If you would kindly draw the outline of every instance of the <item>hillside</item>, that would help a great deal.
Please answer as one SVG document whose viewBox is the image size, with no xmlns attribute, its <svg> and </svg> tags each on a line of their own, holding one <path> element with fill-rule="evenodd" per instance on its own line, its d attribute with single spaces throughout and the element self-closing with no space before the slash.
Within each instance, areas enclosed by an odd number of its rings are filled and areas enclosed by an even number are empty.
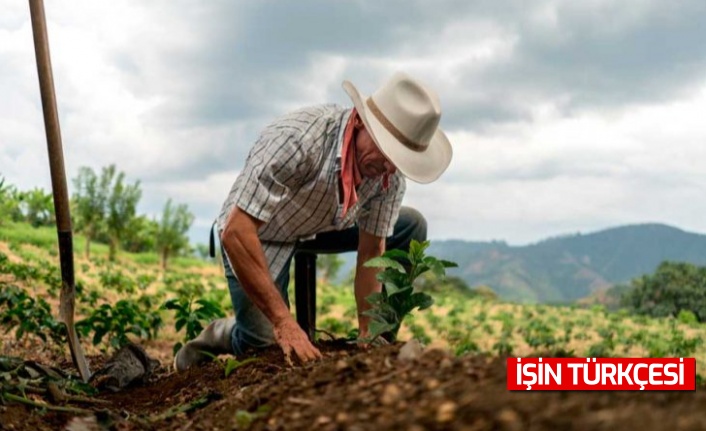
<svg viewBox="0 0 706 431">
<path fill-rule="evenodd" d="M 640 224 L 612 228 L 593 233 L 562 235 L 524 246 L 511 246 L 502 241 L 484 242 L 473 242 L 457 240 L 441 240 L 431 241 L 430 254 L 459 263 L 459 267 L 449 270 L 449 275 L 460 277 L 471 287 L 483 285 L 489 286 L 505 300 L 535 303 L 569 303 L 602 291 L 616 284 L 626 283 L 636 277 L 653 272 L 662 261 L 669 260 L 702 265 L 706 264 L 706 235 L 691 233 L 669 226 L 660 224 Z M 350 253 L 343 255 L 345 261 L 341 274 L 348 274 L 354 264 L 355 254 Z"/>
<path fill-rule="evenodd" d="M 644 224 L 618 227 L 588 234 L 579 234 L 556 237 L 526 246 L 515 247 L 502 243 L 466 243 L 458 241 L 433 241 L 429 252 L 456 261 L 459 265 L 459 269 L 451 270 L 450 274 L 461 277 L 471 286 L 486 285 L 492 287 L 503 299 L 533 302 L 570 302 L 586 296 L 615 284 L 625 283 L 638 276 L 653 272 L 660 263 L 666 260 L 686 262 L 698 265 L 706 264 L 706 235 L 695 234 L 662 224 Z"/>
</svg>

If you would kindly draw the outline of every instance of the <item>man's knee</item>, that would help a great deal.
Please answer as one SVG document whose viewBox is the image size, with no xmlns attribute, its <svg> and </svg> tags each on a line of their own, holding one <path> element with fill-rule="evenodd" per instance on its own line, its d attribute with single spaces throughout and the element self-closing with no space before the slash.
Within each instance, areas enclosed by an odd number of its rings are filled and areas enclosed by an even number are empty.
<svg viewBox="0 0 706 431">
<path fill-rule="evenodd" d="M 416 209 L 409 207 L 402 207 L 400 210 L 399 221 L 405 226 L 408 232 L 408 236 L 410 243 L 412 239 L 414 239 L 420 242 L 427 240 L 427 222 L 424 216 Z"/>
<path fill-rule="evenodd" d="M 427 222 L 423 215 L 418 211 L 410 207 L 401 207 L 398 219 L 395 225 L 393 236 L 388 238 L 386 249 L 399 249 L 404 251 L 408 250 L 412 239 L 421 242 L 427 240 Z"/>
<path fill-rule="evenodd" d="M 233 330 L 231 339 L 233 350 L 236 355 L 243 355 L 249 349 L 261 349 L 276 344 L 271 324 L 266 319 L 262 320 L 254 319 L 246 320 L 238 322 L 236 318 L 236 324 Z"/>
</svg>

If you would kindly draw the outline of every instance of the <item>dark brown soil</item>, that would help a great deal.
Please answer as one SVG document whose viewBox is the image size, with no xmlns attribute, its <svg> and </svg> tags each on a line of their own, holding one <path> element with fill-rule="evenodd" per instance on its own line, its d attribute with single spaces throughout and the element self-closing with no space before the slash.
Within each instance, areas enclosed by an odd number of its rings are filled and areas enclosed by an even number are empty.
<svg viewBox="0 0 706 431">
<path fill-rule="evenodd" d="M 129 388 L 119 393 L 104 393 L 97 397 L 108 402 L 105 406 L 82 406 L 95 410 L 105 410 L 89 420 L 82 420 L 83 429 L 158 430 L 221 430 L 240 429 L 263 430 L 426 430 L 603 430 L 637 429 L 642 430 L 706 430 L 706 389 L 690 392 L 507 392 L 504 359 L 469 356 L 457 358 L 438 350 L 429 350 L 415 360 L 397 359 L 400 345 L 389 345 L 365 351 L 342 342 L 328 342 L 321 345 L 325 358 L 318 363 L 291 367 L 285 363 L 282 353 L 274 348 L 256 354 L 258 360 L 236 369 L 226 379 L 222 363 L 214 362 L 178 375 L 163 367 L 145 384 Z M 63 429 L 75 415 L 42 411 L 15 404 L 0 406 L 0 429 L 25 430 L 46 430 Z"/>
</svg>

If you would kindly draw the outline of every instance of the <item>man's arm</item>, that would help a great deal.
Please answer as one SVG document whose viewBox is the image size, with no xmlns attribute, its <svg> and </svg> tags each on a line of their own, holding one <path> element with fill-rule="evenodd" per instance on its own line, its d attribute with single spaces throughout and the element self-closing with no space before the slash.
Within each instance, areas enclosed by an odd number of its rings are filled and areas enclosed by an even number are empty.
<svg viewBox="0 0 706 431">
<path fill-rule="evenodd" d="M 258 234 L 258 228 L 264 223 L 235 206 L 228 217 L 221 236 L 223 246 L 243 289 L 249 298 L 263 313 L 273 325 L 274 335 L 276 340 L 288 358 L 293 350 L 300 360 L 307 361 L 322 357 L 320 352 L 312 345 L 307 336 L 295 321 L 273 281 L 270 274 L 262 246 Z"/>
<path fill-rule="evenodd" d="M 357 256 L 357 262 L 354 286 L 355 295 L 358 313 L 359 331 L 360 337 L 365 337 L 368 333 L 369 317 L 361 314 L 372 307 L 365 298 L 372 293 L 377 292 L 381 292 L 382 288 L 381 283 L 376 278 L 379 269 L 366 267 L 362 265 L 372 258 L 381 256 L 385 251 L 385 238 L 368 233 L 361 229 L 359 231 L 359 242 Z"/>
</svg>

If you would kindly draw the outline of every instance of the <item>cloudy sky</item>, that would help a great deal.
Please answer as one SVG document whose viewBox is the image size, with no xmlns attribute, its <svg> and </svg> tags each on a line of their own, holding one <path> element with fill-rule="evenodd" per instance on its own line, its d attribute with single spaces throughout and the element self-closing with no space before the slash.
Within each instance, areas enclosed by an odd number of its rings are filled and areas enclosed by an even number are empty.
<svg viewBox="0 0 706 431">
<path fill-rule="evenodd" d="M 369 95 L 396 70 L 405 70 L 438 91 L 443 111 L 442 124 L 453 144 L 455 157 L 441 180 L 425 186 L 409 182 L 406 204 L 420 209 L 430 221 L 430 238 L 499 239 L 520 245 L 563 233 L 588 232 L 626 223 L 659 222 L 706 234 L 706 16 L 704 0 L 545 0 L 429 1 L 413 0 L 301 1 L 45 0 L 67 175 L 72 179 L 82 165 L 98 169 L 113 163 L 132 180 L 141 180 L 143 194 L 139 212 L 157 216 L 168 197 L 188 205 L 197 218 L 191 233 L 192 240 L 205 243 L 207 232 L 261 127 L 274 117 L 300 106 L 328 102 L 350 105 L 339 83 L 348 78 Z M 0 174 L 21 189 L 51 187 L 27 1 L 0 0 Z"/>
</svg>

